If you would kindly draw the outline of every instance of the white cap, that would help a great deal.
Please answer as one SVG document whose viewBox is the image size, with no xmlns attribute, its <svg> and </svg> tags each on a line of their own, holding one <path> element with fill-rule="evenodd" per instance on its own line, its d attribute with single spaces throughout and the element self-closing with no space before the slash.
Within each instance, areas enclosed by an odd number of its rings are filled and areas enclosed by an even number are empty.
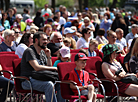
<svg viewBox="0 0 138 102">
<path fill-rule="evenodd" d="M 63 58 L 67 58 L 66 57 L 70 58 L 70 51 L 69 47 L 64 46 L 60 49 L 60 53 Z"/>
<path fill-rule="evenodd" d="M 71 29 L 71 28 L 68 27 L 64 29 L 64 34 L 70 33 L 74 33 L 76 31 Z"/>
</svg>

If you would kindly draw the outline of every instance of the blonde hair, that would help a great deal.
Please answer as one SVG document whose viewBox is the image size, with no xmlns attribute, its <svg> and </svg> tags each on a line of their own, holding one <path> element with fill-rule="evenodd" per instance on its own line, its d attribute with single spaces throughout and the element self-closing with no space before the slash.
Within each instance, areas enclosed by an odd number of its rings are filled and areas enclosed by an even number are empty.
<svg viewBox="0 0 138 102">
<path fill-rule="evenodd" d="M 46 32 L 47 27 L 48 28 L 52 28 L 50 24 L 46 24 L 46 26 L 44 26 L 43 31 L 44 32 Z"/>
<path fill-rule="evenodd" d="M 69 38 L 64 38 L 63 42 L 66 43 L 70 43 L 71 45 L 71 39 Z"/>
<path fill-rule="evenodd" d="M 98 41 L 94 39 L 91 39 L 89 45 L 99 44 L 98 43 Z"/>
<path fill-rule="evenodd" d="M 138 44 L 138 40 L 137 38 L 132 49 L 131 56 L 132 58 L 132 56 L 136 56 L 138 59 L 138 46 L 137 48 Z"/>
</svg>

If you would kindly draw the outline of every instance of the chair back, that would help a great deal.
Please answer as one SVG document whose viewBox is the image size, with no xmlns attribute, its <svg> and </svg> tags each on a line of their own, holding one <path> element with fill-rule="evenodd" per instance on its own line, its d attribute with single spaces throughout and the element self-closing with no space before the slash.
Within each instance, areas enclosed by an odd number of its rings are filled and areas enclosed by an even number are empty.
<svg viewBox="0 0 138 102">
<path fill-rule="evenodd" d="M 80 49 L 72 49 L 71 48 L 70 53 L 79 53 Z"/>
<path fill-rule="evenodd" d="M 0 54 L 0 63 L 2 67 L 2 70 L 7 70 L 12 72 L 14 76 L 12 61 L 15 59 L 18 59 L 19 58 L 18 55 L 12 54 Z M 4 73 L 4 77 L 9 78 L 10 78 L 10 75 L 8 73 Z"/>
<path fill-rule="evenodd" d="M 14 76 L 20 76 L 20 68 L 21 62 L 21 58 L 17 59 L 14 59 L 12 63 L 13 63 L 13 66 Z M 16 83 L 15 88 L 17 92 L 18 92 L 22 89 L 20 81 L 20 79 L 15 79 L 15 85 Z"/>
<path fill-rule="evenodd" d="M 60 81 L 67 80 L 68 80 L 69 76 L 69 74 L 76 66 L 74 62 L 62 62 L 64 63 L 59 63 L 57 66 L 58 70 L 59 78 Z M 74 94 L 73 93 L 71 89 L 70 90 L 70 85 L 68 84 L 63 84 L 62 82 L 61 87 L 61 94 L 64 99 L 69 99 L 72 97 L 70 96 Z"/>
<path fill-rule="evenodd" d="M 104 55 L 103 54 L 102 52 L 97 49 L 96 51 L 95 49 L 95 51 L 97 55 L 98 56 L 102 59 Z"/>
<path fill-rule="evenodd" d="M 75 55 L 78 53 L 71 53 L 71 60 L 70 58 L 71 62 L 74 62 Z"/>
<path fill-rule="evenodd" d="M 15 51 L 10 51 L 12 52 L 6 51 L 4 52 L 0 52 L 0 56 L 2 54 L 15 54 Z"/>
<path fill-rule="evenodd" d="M 52 66 L 53 66 L 55 62 L 58 58 L 57 57 L 53 57 L 51 58 L 52 62 Z"/>
</svg>

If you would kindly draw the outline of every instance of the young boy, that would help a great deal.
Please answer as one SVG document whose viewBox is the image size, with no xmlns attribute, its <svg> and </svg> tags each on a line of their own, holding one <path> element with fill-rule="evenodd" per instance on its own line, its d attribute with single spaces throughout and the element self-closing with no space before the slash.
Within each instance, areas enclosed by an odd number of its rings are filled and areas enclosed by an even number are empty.
<svg viewBox="0 0 138 102">
<path fill-rule="evenodd" d="M 88 60 L 89 58 L 84 55 L 86 54 L 80 53 L 79 53 L 75 55 L 75 59 L 73 60 L 75 60 L 76 68 L 73 68 L 75 69 L 71 71 L 69 75 L 69 80 L 71 80 L 77 83 L 78 88 L 79 87 L 81 94 L 82 95 L 87 95 L 88 97 L 88 101 L 86 102 L 96 102 L 96 93 L 94 91 L 94 86 L 91 84 L 88 85 L 89 80 L 90 81 L 88 72 L 87 72 L 83 70 L 86 65 L 87 58 Z M 70 84 L 70 87 L 76 96 L 78 93 L 78 91 L 77 91 L 75 86 L 72 84 Z"/>
</svg>

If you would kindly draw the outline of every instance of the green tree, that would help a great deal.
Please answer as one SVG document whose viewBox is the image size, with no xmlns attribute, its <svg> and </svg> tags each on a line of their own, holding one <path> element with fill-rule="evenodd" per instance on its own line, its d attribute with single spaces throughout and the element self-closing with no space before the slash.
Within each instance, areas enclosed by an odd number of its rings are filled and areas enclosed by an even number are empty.
<svg viewBox="0 0 138 102">
<path fill-rule="evenodd" d="M 68 8 L 72 7 L 74 4 L 74 0 L 57 0 L 56 6 L 59 7 L 59 5 L 63 5 L 67 7 Z"/>
<path fill-rule="evenodd" d="M 49 0 L 34 0 L 36 8 L 44 8 L 44 5 L 49 2 L 47 1 Z"/>
</svg>

